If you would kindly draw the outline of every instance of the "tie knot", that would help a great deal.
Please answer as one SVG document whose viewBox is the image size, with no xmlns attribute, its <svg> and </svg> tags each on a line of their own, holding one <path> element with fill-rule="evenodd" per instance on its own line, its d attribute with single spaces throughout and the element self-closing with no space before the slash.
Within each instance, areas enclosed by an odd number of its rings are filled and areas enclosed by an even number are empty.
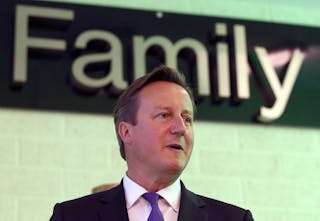
<svg viewBox="0 0 320 221">
<path fill-rule="evenodd" d="M 144 199 L 145 199 L 152 205 L 157 204 L 159 198 L 160 198 L 159 194 L 158 194 L 154 192 L 148 192 L 142 195 Z"/>
</svg>

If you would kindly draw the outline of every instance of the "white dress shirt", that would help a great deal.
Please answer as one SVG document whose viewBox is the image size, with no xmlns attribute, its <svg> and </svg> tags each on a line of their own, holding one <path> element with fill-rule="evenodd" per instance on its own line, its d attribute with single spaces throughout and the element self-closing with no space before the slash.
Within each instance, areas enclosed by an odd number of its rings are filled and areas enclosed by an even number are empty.
<svg viewBox="0 0 320 221">
<path fill-rule="evenodd" d="M 147 221 L 149 215 L 151 211 L 151 207 L 149 203 L 141 196 L 148 191 L 138 184 L 132 180 L 126 175 L 124 175 L 123 182 L 124 189 L 125 193 L 126 203 L 129 219 L 131 221 Z M 177 221 L 180 203 L 181 189 L 180 183 L 180 179 L 177 179 L 174 183 L 167 187 L 157 192 L 161 197 L 158 202 L 160 210 L 162 213 L 165 221 Z"/>
</svg>

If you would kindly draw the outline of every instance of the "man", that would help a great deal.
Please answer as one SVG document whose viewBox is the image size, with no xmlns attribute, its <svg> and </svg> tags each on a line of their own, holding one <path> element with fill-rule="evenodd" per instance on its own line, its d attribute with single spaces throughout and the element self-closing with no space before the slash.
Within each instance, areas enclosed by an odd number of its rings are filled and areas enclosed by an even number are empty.
<svg viewBox="0 0 320 221">
<path fill-rule="evenodd" d="M 118 220 L 143 221 L 159 220 L 172 221 L 253 221 L 250 211 L 228 204 L 201 196 L 195 194 L 186 189 L 179 177 L 189 161 L 193 146 L 193 122 L 195 107 L 192 92 L 187 86 L 183 75 L 168 67 L 160 66 L 145 76 L 133 82 L 125 92 L 121 95 L 115 108 L 114 119 L 121 155 L 126 162 L 128 168 L 120 185 L 110 190 L 56 205 L 50 221 L 114 221 Z"/>
</svg>

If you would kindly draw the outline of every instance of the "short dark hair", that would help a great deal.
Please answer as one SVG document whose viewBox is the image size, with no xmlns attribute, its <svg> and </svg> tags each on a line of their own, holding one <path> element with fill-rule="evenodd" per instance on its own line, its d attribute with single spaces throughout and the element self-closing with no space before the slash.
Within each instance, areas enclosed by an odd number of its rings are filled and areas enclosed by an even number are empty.
<svg viewBox="0 0 320 221">
<path fill-rule="evenodd" d="M 118 133 L 118 127 L 121 121 L 128 122 L 136 126 L 137 121 L 136 117 L 139 105 L 138 96 L 138 92 L 146 86 L 151 83 L 159 81 L 165 81 L 174 83 L 179 85 L 185 89 L 188 93 L 192 102 L 193 108 L 195 112 L 195 106 L 193 94 L 191 88 L 187 84 L 184 75 L 180 73 L 174 69 L 162 65 L 157 67 L 150 72 L 146 75 L 135 80 L 120 96 L 114 109 L 114 120 L 115 128 L 120 149 L 121 157 L 126 160 L 124 144 L 121 138 Z"/>
</svg>

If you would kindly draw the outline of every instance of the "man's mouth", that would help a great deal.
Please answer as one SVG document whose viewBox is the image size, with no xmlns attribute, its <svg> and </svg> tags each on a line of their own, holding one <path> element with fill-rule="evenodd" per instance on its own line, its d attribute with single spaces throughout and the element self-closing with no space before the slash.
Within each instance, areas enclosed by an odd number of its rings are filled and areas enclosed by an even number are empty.
<svg viewBox="0 0 320 221">
<path fill-rule="evenodd" d="M 178 150 L 183 150 L 183 147 L 181 145 L 177 144 L 171 144 L 167 146 L 167 147 Z"/>
</svg>

